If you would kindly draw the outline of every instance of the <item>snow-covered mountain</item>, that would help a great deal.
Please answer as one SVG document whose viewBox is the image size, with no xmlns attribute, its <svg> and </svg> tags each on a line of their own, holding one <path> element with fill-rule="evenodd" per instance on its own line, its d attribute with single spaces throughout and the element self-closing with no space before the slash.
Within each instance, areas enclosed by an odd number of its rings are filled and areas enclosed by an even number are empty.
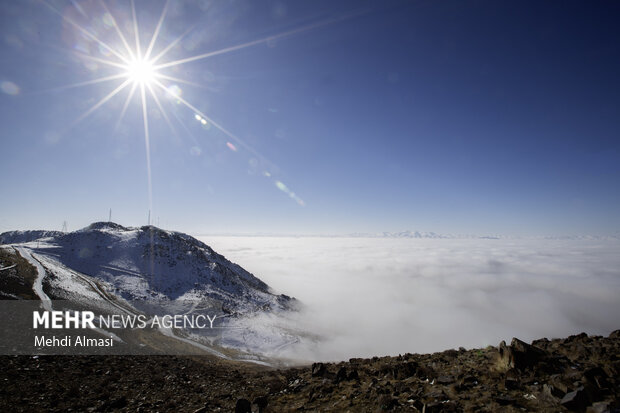
<svg viewBox="0 0 620 413">
<path fill-rule="evenodd" d="M 461 236 L 449 234 L 440 234 L 433 232 L 427 232 L 415 231 L 405 230 L 407 231 L 393 232 L 365 233 L 358 233 L 348 234 L 352 237 L 373 238 L 408 238 L 425 239 L 429 238 L 436 239 L 451 239 L 465 237 Z"/>
<path fill-rule="evenodd" d="M 183 233 L 163 230 L 153 226 L 145 226 L 138 228 L 129 228 L 110 222 L 98 222 L 80 230 L 68 233 L 49 231 L 18 231 L 0 234 L 1 243 L 18 243 L 31 242 L 30 247 L 35 248 L 35 252 L 78 272 L 98 279 L 108 286 L 111 292 L 129 300 L 152 299 L 205 301 L 222 309 L 226 312 L 249 312 L 257 310 L 288 309 L 294 306 L 295 300 L 285 295 L 275 295 L 268 285 L 238 265 L 231 262 L 202 242 Z"/>
<path fill-rule="evenodd" d="M 395 233 L 385 232 L 382 234 L 384 237 L 399 238 L 450 238 L 450 236 L 443 235 L 432 232 L 428 232 L 412 231 L 406 230 L 408 231 L 404 231 Z"/>
<path fill-rule="evenodd" d="M 16 231 L 5 232 L 0 235 L 0 244 L 7 244 L 24 243 L 33 241 L 39 239 L 49 237 L 54 237 L 62 235 L 66 233 L 59 231 L 37 230 L 20 230 Z"/>
</svg>

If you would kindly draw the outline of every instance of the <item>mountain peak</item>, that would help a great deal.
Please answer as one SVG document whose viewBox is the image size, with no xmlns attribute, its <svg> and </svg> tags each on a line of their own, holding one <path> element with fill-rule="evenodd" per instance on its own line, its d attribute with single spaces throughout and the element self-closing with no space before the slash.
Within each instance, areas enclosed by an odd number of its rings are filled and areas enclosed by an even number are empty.
<svg viewBox="0 0 620 413">
<path fill-rule="evenodd" d="M 119 224 L 110 221 L 106 222 L 100 221 L 99 222 L 95 222 L 80 230 L 80 231 L 99 230 L 104 230 L 108 229 L 124 231 L 128 231 L 130 229 Z"/>
</svg>

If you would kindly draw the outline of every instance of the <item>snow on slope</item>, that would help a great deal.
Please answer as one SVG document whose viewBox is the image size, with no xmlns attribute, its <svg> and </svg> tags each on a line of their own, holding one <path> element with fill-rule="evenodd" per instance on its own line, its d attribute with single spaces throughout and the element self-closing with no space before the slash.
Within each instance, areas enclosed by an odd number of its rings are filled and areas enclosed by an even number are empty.
<svg viewBox="0 0 620 413">
<path fill-rule="evenodd" d="M 273 294 L 265 283 L 238 265 L 231 262 L 202 242 L 182 233 L 162 230 L 153 226 L 146 226 L 139 228 L 129 228 L 113 223 L 99 222 L 77 231 L 66 233 L 40 231 L 16 232 L 2 234 L 2 240 L 25 242 L 37 240 L 36 235 L 44 237 L 37 241 L 37 251 L 71 269 L 96 278 L 111 286 L 111 292 L 129 300 L 153 299 L 206 301 L 228 313 L 243 313 L 261 310 L 291 309 L 296 301 L 284 295 Z"/>
<path fill-rule="evenodd" d="M 59 231 L 35 230 L 27 230 L 23 231 L 19 230 L 20 231 L 11 231 L 0 234 L 0 244 L 8 244 L 25 243 L 44 238 L 49 237 L 61 236 L 66 233 Z"/>
</svg>

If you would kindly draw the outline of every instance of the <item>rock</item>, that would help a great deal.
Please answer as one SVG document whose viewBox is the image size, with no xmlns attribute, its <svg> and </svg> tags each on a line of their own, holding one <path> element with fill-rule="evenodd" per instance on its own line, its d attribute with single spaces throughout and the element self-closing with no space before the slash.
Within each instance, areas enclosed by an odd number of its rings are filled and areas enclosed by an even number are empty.
<svg viewBox="0 0 620 413">
<path fill-rule="evenodd" d="M 605 389 L 610 387 L 610 384 L 607 378 L 607 374 L 603 368 L 597 366 L 597 367 L 590 368 L 584 371 L 584 376 L 589 384 L 598 391 L 599 390 Z"/>
<path fill-rule="evenodd" d="M 408 405 L 412 406 L 415 409 L 421 412 L 423 411 L 424 407 L 424 403 L 423 403 L 418 399 L 414 399 L 412 398 L 407 400 Z"/>
<path fill-rule="evenodd" d="M 112 409 L 119 409 L 123 408 L 127 406 L 127 400 L 125 396 L 121 396 L 121 397 L 116 399 L 109 403 L 109 407 Z"/>
<path fill-rule="evenodd" d="M 440 388 L 436 388 L 429 391 L 424 394 L 425 398 L 428 402 L 443 402 L 449 399 L 448 395 L 442 390 Z"/>
<path fill-rule="evenodd" d="M 520 384 L 519 380 L 513 377 L 506 377 L 504 381 L 504 388 L 507 390 L 515 390 L 519 388 Z"/>
<path fill-rule="evenodd" d="M 258 408 L 258 412 L 261 413 L 265 409 L 268 404 L 268 397 L 266 396 L 259 396 L 254 399 L 254 403 Z"/>
<path fill-rule="evenodd" d="M 495 401 L 499 404 L 503 406 L 515 404 L 517 400 L 513 397 L 506 395 L 500 395 L 495 397 Z"/>
<path fill-rule="evenodd" d="M 237 400 L 235 408 L 235 413 L 252 413 L 251 406 L 251 402 L 246 399 L 242 398 Z"/>
<path fill-rule="evenodd" d="M 611 413 L 611 403 L 609 402 L 597 402 L 592 405 L 588 407 L 587 406 L 586 413 Z"/>
<path fill-rule="evenodd" d="M 359 374 L 357 370 L 358 369 L 354 369 L 348 374 L 347 379 L 350 380 L 359 380 Z"/>
<path fill-rule="evenodd" d="M 322 363 L 313 363 L 312 366 L 312 376 L 315 377 L 322 377 L 326 372 L 327 371 L 325 365 Z"/>
<path fill-rule="evenodd" d="M 521 370 L 531 369 L 545 359 L 546 353 L 545 351 L 537 347 L 528 344 L 516 338 L 513 338 L 510 347 L 506 345 L 505 341 L 502 341 L 499 346 L 499 350 L 500 364 L 508 369 L 513 368 Z"/>
<path fill-rule="evenodd" d="M 576 390 L 568 393 L 564 396 L 560 402 L 560 404 L 569 410 L 574 411 L 583 411 L 589 403 L 587 395 L 583 387 L 580 387 Z"/>
<path fill-rule="evenodd" d="M 565 339 L 565 342 L 570 343 L 570 342 L 579 341 L 583 341 L 583 340 L 588 338 L 588 335 L 584 332 L 581 333 L 576 335 L 572 335 Z"/>
<path fill-rule="evenodd" d="M 568 393 L 570 389 L 568 383 L 563 378 L 558 375 L 554 375 L 550 377 L 550 383 L 556 390 L 561 392 L 562 394 L 561 398 L 562 397 L 567 393 Z"/>
<path fill-rule="evenodd" d="M 454 401 L 446 401 L 442 402 L 435 402 L 429 403 L 424 406 L 422 410 L 425 413 L 447 413 L 460 412 L 463 410 L 459 408 L 459 405 Z"/>
<path fill-rule="evenodd" d="M 559 399 L 563 397 L 564 397 L 565 393 L 559 389 L 552 385 L 548 384 L 543 384 L 543 394 L 544 394 L 550 397 Z"/>
<path fill-rule="evenodd" d="M 295 378 L 294 380 L 289 383 L 288 387 L 291 391 L 296 392 L 298 392 L 304 385 L 304 381 L 300 378 Z"/>
<path fill-rule="evenodd" d="M 459 380 L 459 381 L 455 388 L 456 391 L 463 391 L 471 388 L 478 385 L 478 380 L 475 376 L 469 375 L 468 375 Z"/>
<path fill-rule="evenodd" d="M 347 380 L 347 371 L 345 367 L 341 367 L 338 371 L 334 380 L 335 383 L 338 383 Z"/>
<path fill-rule="evenodd" d="M 609 334 L 609 338 L 616 338 L 616 339 L 620 338 L 620 329 L 614 331 Z"/>
<path fill-rule="evenodd" d="M 385 411 L 392 410 L 399 405 L 398 401 L 390 395 L 384 395 L 380 397 L 379 402 L 379 407 L 380 409 Z"/>
<path fill-rule="evenodd" d="M 503 339 L 498 346 L 499 361 L 502 367 L 506 369 L 514 368 L 514 358 L 512 353 L 512 349 L 509 346 L 508 347 Z"/>
<path fill-rule="evenodd" d="M 449 375 L 441 375 L 436 379 L 436 383 L 445 385 L 450 384 L 455 382 L 455 381 L 454 377 Z"/>
<path fill-rule="evenodd" d="M 398 363 L 395 365 L 389 367 L 390 372 L 393 378 L 397 380 L 406 379 L 415 375 L 419 372 L 419 367 L 417 363 L 412 361 L 408 361 L 406 362 Z"/>
</svg>

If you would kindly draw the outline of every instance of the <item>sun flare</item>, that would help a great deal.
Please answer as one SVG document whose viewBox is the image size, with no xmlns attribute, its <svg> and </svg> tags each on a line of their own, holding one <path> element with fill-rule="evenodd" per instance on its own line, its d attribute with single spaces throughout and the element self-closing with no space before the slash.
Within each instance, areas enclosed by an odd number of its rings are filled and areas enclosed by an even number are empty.
<svg viewBox="0 0 620 413">
<path fill-rule="evenodd" d="M 152 61 L 145 59 L 136 58 L 129 63 L 126 67 L 126 75 L 129 80 L 134 84 L 139 85 L 149 85 L 153 83 L 157 76 L 157 71 Z"/>
<path fill-rule="evenodd" d="M 130 13 L 125 13 L 127 19 L 118 24 L 114 14 L 123 14 L 108 6 L 106 0 L 99 1 L 103 31 L 97 30 L 89 25 L 83 25 L 55 7 L 49 0 L 41 0 L 50 10 L 61 17 L 66 25 L 73 28 L 78 41 L 97 47 L 85 48 L 71 51 L 90 68 L 102 65 L 115 69 L 110 75 L 58 87 L 56 91 L 116 81 L 121 81 L 114 88 L 74 120 L 68 128 L 72 127 L 91 115 L 122 92 L 127 91 L 124 103 L 116 123 L 117 127 L 122 121 L 131 102 L 138 100 L 141 107 L 146 155 L 146 164 L 148 184 L 149 209 L 152 209 L 152 190 L 150 152 L 149 110 L 155 107 L 167 123 L 173 133 L 177 133 L 164 107 L 162 97 L 177 105 L 181 105 L 194 112 L 194 118 L 204 126 L 214 127 L 228 138 L 225 145 L 231 152 L 237 152 L 241 149 L 248 151 L 252 156 L 268 165 L 274 164 L 233 133 L 219 124 L 182 96 L 182 90 L 179 84 L 203 86 L 187 80 L 170 75 L 169 70 L 184 64 L 190 63 L 262 44 L 340 21 L 342 18 L 331 19 L 292 29 L 288 31 L 216 50 L 178 59 L 171 59 L 167 54 L 174 48 L 191 32 L 191 28 L 172 40 L 165 45 L 161 44 L 160 34 L 169 9 L 170 0 L 166 1 L 154 30 L 148 43 L 141 41 L 140 29 L 138 23 L 134 0 L 130 1 Z M 303 200 L 282 183 L 272 178 L 270 173 L 265 171 L 264 176 L 272 179 L 277 188 L 284 192 L 301 206 L 305 205 Z M 77 3 L 71 2 L 82 16 L 86 16 Z"/>
</svg>

